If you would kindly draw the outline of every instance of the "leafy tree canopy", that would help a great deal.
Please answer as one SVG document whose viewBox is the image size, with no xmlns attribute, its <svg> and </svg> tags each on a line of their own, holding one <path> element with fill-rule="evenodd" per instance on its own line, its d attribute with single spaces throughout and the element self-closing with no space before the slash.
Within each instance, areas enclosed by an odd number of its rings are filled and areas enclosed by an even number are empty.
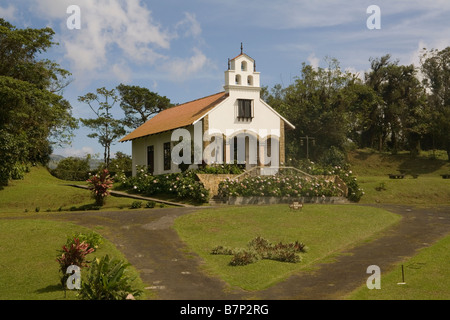
<svg viewBox="0 0 450 320">
<path fill-rule="evenodd" d="M 51 46 L 57 44 L 52 41 L 54 33 L 51 28 L 35 29 L 18 29 L 0 17 L 0 130 L 5 139 L 5 143 L 0 144 L 0 161 L 3 166 L 0 181 L 0 185 L 6 185 L 13 176 L 17 169 L 31 163 L 38 163 L 46 164 L 52 151 L 52 146 L 56 144 L 62 145 L 70 142 L 73 129 L 77 128 L 77 121 L 71 116 L 71 104 L 61 96 L 61 90 L 69 84 L 69 72 L 61 68 L 55 63 L 45 59 L 39 61 L 39 55 L 47 51 Z"/>
</svg>

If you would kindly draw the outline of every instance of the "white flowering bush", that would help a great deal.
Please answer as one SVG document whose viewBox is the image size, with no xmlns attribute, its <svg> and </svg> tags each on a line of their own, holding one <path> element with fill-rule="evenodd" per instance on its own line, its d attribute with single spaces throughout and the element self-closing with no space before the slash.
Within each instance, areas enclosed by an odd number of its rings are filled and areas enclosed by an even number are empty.
<svg viewBox="0 0 450 320">
<path fill-rule="evenodd" d="M 219 195 L 224 197 L 235 196 L 262 196 L 285 197 L 321 197 L 342 196 L 342 192 L 333 182 L 322 179 L 313 179 L 298 175 L 291 175 L 287 176 L 279 175 L 274 176 L 263 176 L 251 177 L 238 181 L 227 179 L 220 183 L 219 188 Z"/>
<path fill-rule="evenodd" d="M 348 199 L 354 202 L 358 202 L 364 194 L 364 191 L 359 185 L 356 178 L 351 170 L 349 165 L 345 164 L 338 166 L 325 166 L 317 164 L 311 161 L 307 160 L 297 164 L 297 167 L 308 173 L 312 175 L 336 175 L 340 177 L 346 184 L 348 188 Z"/>
<path fill-rule="evenodd" d="M 116 181 L 120 182 L 120 188 L 128 190 L 137 193 L 146 195 L 167 194 L 175 195 L 179 199 L 189 199 L 201 203 L 207 202 L 209 198 L 209 192 L 200 181 L 198 181 L 194 171 L 188 171 L 181 173 L 166 174 L 154 176 L 149 173 L 148 172 L 145 167 L 138 167 L 136 176 L 127 178 L 123 175 L 119 175 L 116 179 Z"/>
<path fill-rule="evenodd" d="M 224 197 L 235 196 L 263 196 L 286 197 L 321 197 L 344 196 L 342 190 L 332 181 L 317 178 L 312 179 L 302 175 L 290 174 L 285 175 L 281 172 L 278 176 L 269 176 L 249 177 L 239 181 L 227 179 L 219 185 L 219 195 Z M 347 166 L 329 166 L 325 167 L 318 165 L 311 161 L 307 161 L 302 163 L 298 167 L 308 174 L 318 176 L 339 176 L 347 186 L 348 190 L 347 198 L 354 202 L 358 202 L 364 194 L 363 189 L 359 187 L 357 180 Z"/>
</svg>

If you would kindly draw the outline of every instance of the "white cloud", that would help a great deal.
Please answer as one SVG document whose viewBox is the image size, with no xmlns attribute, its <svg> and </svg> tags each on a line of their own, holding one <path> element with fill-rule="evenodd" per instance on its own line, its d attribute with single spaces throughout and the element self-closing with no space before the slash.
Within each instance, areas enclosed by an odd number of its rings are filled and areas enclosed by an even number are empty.
<svg viewBox="0 0 450 320">
<path fill-rule="evenodd" d="M 11 4 L 6 7 L 7 8 L 0 7 L 0 17 L 1 17 L 8 21 L 14 21 L 16 17 L 16 8 L 12 5 Z"/>
<path fill-rule="evenodd" d="M 88 74 L 92 77 L 97 76 L 99 72 L 110 65 L 114 66 L 111 71 L 114 76 L 117 72 L 120 63 L 123 69 L 123 63 L 115 61 L 113 57 L 116 53 L 122 58 L 134 63 L 147 64 L 153 64 L 164 56 L 156 51 L 170 48 L 170 34 L 161 27 L 153 18 L 150 10 L 138 0 L 130 0 L 126 1 L 118 0 L 81 0 L 77 1 L 63 0 L 56 2 L 52 0 L 42 0 L 36 2 L 37 10 L 45 17 L 49 19 L 59 19 L 61 23 L 60 41 L 66 52 L 64 56 L 72 62 L 72 70 L 75 76 Z M 74 1 L 81 9 L 81 30 L 69 30 L 66 26 L 66 20 L 70 16 L 62 14 Z"/>
<path fill-rule="evenodd" d="M 191 57 L 183 58 L 178 58 L 170 59 L 162 65 L 163 71 L 167 72 L 168 76 L 171 80 L 180 81 L 186 80 L 196 74 L 200 73 L 206 66 L 211 64 L 210 60 L 198 49 L 194 47 L 193 51 L 193 55 Z"/>
<path fill-rule="evenodd" d="M 185 37 L 191 36 L 195 38 L 200 36 L 202 32 L 201 26 L 199 22 L 197 20 L 195 14 L 190 13 L 185 11 L 184 16 L 185 16 L 183 20 L 182 20 L 176 24 L 176 30 L 182 30 L 177 32 L 182 32 Z"/>
<path fill-rule="evenodd" d="M 152 12 L 143 1 L 137 0 L 61 0 L 57 2 L 53 0 L 41 0 L 34 3 L 37 11 L 51 21 L 60 20 L 61 31 L 57 40 L 65 50 L 64 57 L 72 64 L 69 68 L 74 75 L 75 83 L 78 87 L 85 87 L 90 80 L 101 79 L 117 79 L 122 82 L 128 82 L 133 76 L 133 68 L 139 73 L 154 67 L 168 73 L 166 77 L 180 81 L 185 80 L 194 73 L 199 71 L 210 61 L 198 47 L 204 43 L 201 38 L 202 28 L 194 13 L 185 12 L 181 20 L 172 26 L 164 28 L 153 18 Z M 69 30 L 66 26 L 66 20 L 71 15 L 65 14 L 68 6 L 74 4 L 79 5 L 81 12 L 81 30 Z M 179 53 L 175 55 L 170 52 L 172 42 L 182 38 L 193 38 L 194 43 L 183 44 L 189 48 L 176 52 L 185 52 L 194 51 L 190 57 Z"/>
</svg>

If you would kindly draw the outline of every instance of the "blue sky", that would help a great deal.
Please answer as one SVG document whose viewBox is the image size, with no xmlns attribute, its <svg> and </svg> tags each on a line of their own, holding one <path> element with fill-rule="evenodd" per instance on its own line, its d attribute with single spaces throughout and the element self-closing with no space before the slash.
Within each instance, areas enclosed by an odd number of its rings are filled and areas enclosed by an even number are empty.
<svg viewBox="0 0 450 320">
<path fill-rule="evenodd" d="M 63 94 L 71 102 L 74 117 L 89 118 L 93 116 L 88 106 L 78 102 L 76 98 L 101 87 L 111 89 L 122 83 L 141 86 L 168 97 L 173 103 L 182 103 L 222 91 L 227 60 L 240 53 L 240 43 L 244 42 L 244 51 L 256 60 L 257 71 L 261 72 L 261 85 L 272 87 L 277 84 L 288 86 L 300 72 L 302 63 L 325 67 L 324 58 L 328 56 L 338 59 L 342 68 L 362 74 L 371 66 L 369 60 L 389 53 L 403 64 L 418 64 L 420 51 L 423 47 L 442 49 L 450 45 L 450 1 L 444 0 L 423 1 L 409 0 L 384 1 L 344 0 L 281 0 L 276 1 L 258 0 L 239 1 L 235 0 L 167 0 L 163 1 L 127 0 L 0 0 L 0 16 L 19 28 L 30 27 L 34 28 L 51 27 L 56 32 L 54 40 L 60 44 L 45 54 L 45 58 L 54 60 L 72 73 L 73 81 Z M 88 130 L 80 126 L 71 146 L 55 150 L 55 154 L 82 156 L 87 153 L 102 155 L 103 150 L 96 140 L 87 138 Z M 69 5 L 78 5 L 81 13 L 81 29 L 70 30 L 67 26 Z M 369 30 L 366 22 L 371 15 L 366 9 L 375 4 L 381 9 L 381 29 Z M 131 155 L 131 142 L 112 145 L 112 152 L 121 151 Z M 117 117 L 122 117 L 120 107 L 116 106 Z"/>
</svg>

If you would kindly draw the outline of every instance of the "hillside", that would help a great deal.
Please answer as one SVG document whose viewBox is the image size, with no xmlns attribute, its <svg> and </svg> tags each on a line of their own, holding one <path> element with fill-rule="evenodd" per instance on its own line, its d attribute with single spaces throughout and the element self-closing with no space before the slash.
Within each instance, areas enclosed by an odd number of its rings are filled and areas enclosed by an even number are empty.
<svg viewBox="0 0 450 320">
<path fill-rule="evenodd" d="M 357 150 L 349 153 L 348 160 L 352 166 L 352 170 L 357 177 L 360 186 L 365 193 L 360 202 L 367 204 L 379 203 L 384 204 L 427 205 L 450 205 L 450 179 L 442 179 L 441 174 L 450 174 L 450 165 L 444 152 L 436 152 L 434 157 L 429 153 L 424 153 L 414 159 L 407 153 L 401 153 L 396 155 L 374 152 L 370 150 Z M 404 179 L 390 179 L 388 175 L 392 173 L 405 173 Z M 415 179 L 413 175 L 419 175 Z"/>
<path fill-rule="evenodd" d="M 381 153 L 368 149 L 351 151 L 348 155 L 348 160 L 352 167 L 353 172 L 357 175 L 362 176 L 385 176 L 391 173 L 404 173 L 408 175 L 414 174 L 430 176 L 439 176 L 442 174 L 450 173 L 450 163 L 445 152 L 441 151 L 436 151 L 435 156 L 430 152 L 422 152 L 418 157 L 412 157 L 406 152 L 395 155 L 388 153 Z"/>
<path fill-rule="evenodd" d="M 51 175 L 47 169 L 43 167 L 32 167 L 29 173 L 26 174 L 23 180 L 17 180 L 11 181 L 9 185 L 0 190 L 0 214 L 5 213 L 22 213 L 39 211 L 42 212 L 53 211 L 51 212 L 67 211 L 73 208 L 77 208 L 81 209 L 95 203 L 90 192 L 86 190 L 72 187 L 68 184 L 85 184 L 85 181 L 77 182 L 60 180 Z M 131 207 L 132 199 L 109 196 L 103 209 L 108 210 L 115 210 L 122 208 Z"/>
</svg>

